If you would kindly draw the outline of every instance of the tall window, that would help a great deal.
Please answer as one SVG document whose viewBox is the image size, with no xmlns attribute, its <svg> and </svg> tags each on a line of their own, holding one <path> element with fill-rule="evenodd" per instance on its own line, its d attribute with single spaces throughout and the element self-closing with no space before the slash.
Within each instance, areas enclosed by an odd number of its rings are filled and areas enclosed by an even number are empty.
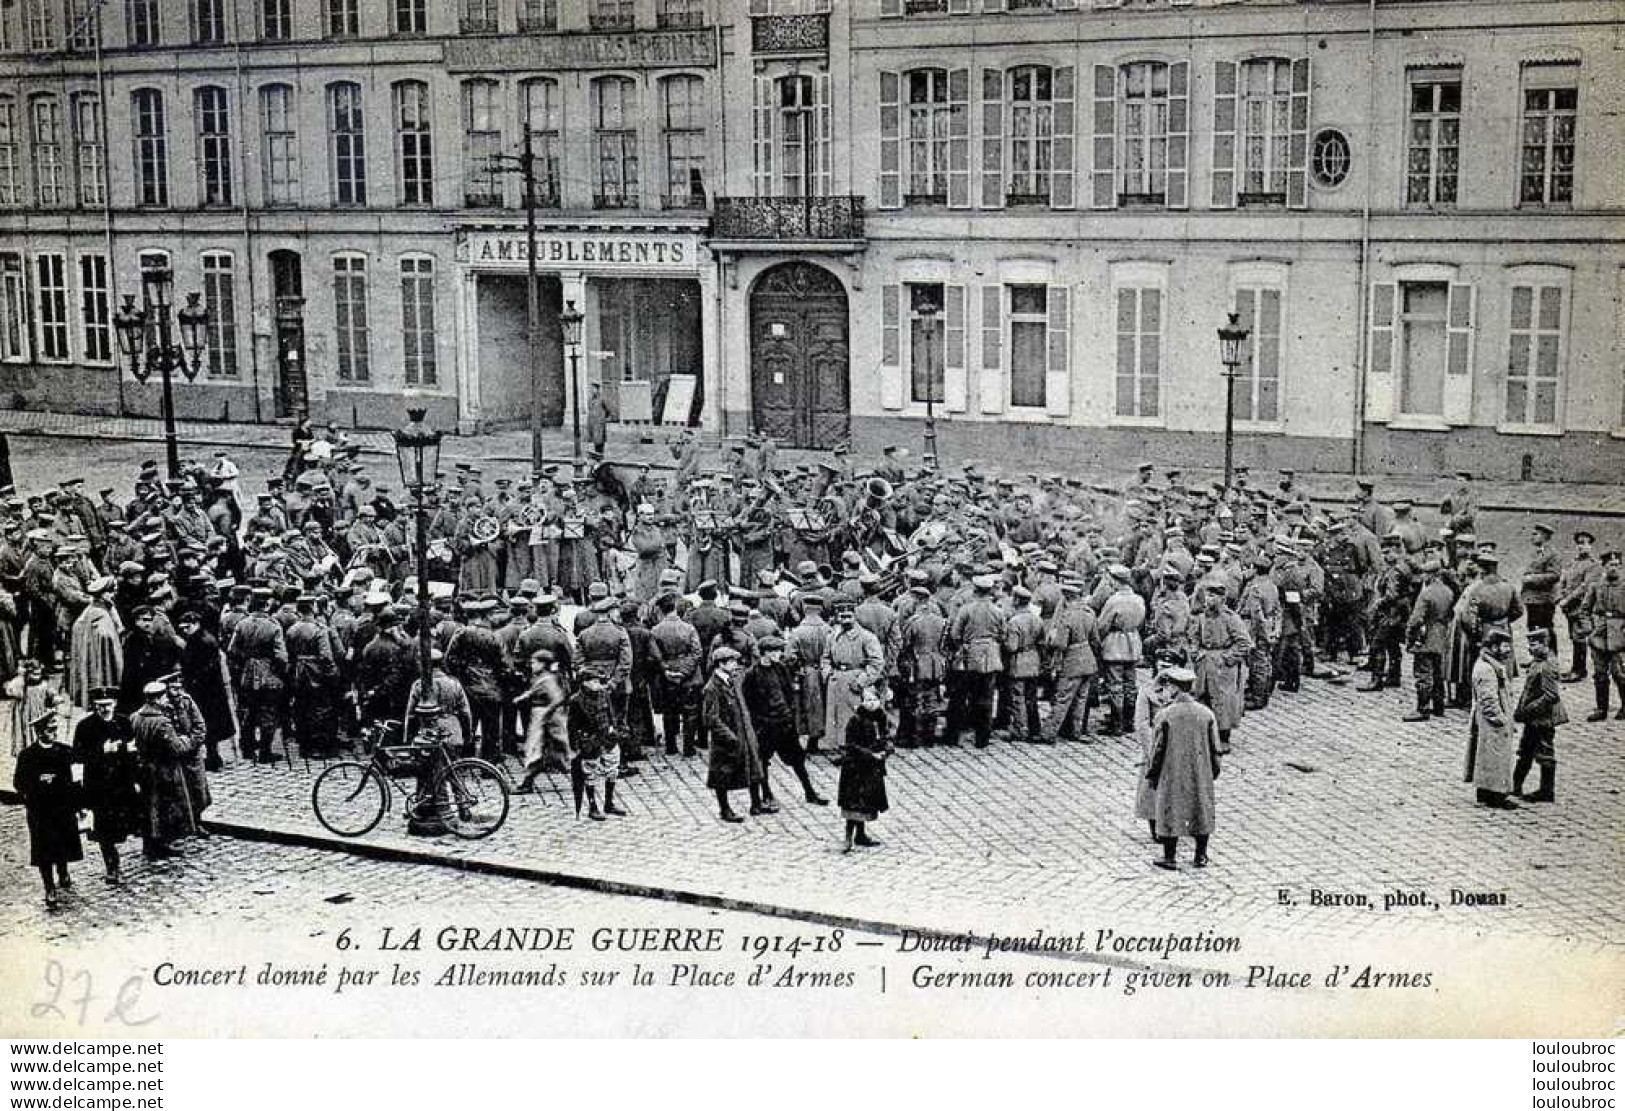
<svg viewBox="0 0 1625 1111">
<path fill-rule="evenodd" d="M 19 29 L 20 12 L 15 4 L 0 6 L 0 52 L 10 52 L 21 48 L 21 35 Z"/>
<path fill-rule="evenodd" d="M 158 45 L 160 41 L 160 28 L 158 0 L 126 0 L 126 11 L 127 37 L 130 47 L 149 47 Z"/>
<path fill-rule="evenodd" d="M 597 158 L 598 177 L 595 208 L 634 208 L 639 204 L 638 137 L 636 128 L 638 117 L 636 86 L 630 78 L 606 77 L 593 81 L 594 111 L 594 140 Z"/>
<path fill-rule="evenodd" d="M 18 127 L 16 99 L 12 97 L 0 97 L 0 205 L 13 206 L 21 203 L 18 186 Z"/>
<path fill-rule="evenodd" d="M 199 191 L 200 203 L 206 207 L 231 205 L 233 199 L 229 124 L 227 94 L 224 88 L 208 86 L 197 89 L 194 95 L 194 112 L 196 125 Z"/>
<path fill-rule="evenodd" d="M 911 389 L 910 394 L 912 402 L 942 404 L 945 400 L 945 289 L 943 283 L 910 283 L 907 287 L 910 321 L 909 346 Z"/>
<path fill-rule="evenodd" d="M 285 41 L 291 38 L 292 30 L 292 0 L 261 0 L 261 37 L 266 40 L 277 41 Z"/>
<path fill-rule="evenodd" d="M 225 41 L 225 21 L 224 0 L 192 0 L 190 7 L 192 41 L 196 44 L 210 44 Z"/>
<path fill-rule="evenodd" d="M 524 111 L 525 124 L 530 136 L 535 163 L 534 167 L 536 202 L 540 207 L 557 207 L 560 201 L 559 158 L 560 147 L 559 130 L 560 104 L 558 83 L 551 79 L 532 79 L 521 84 L 521 99 Z"/>
<path fill-rule="evenodd" d="M 396 35 L 417 36 L 426 34 L 426 0 L 394 0 L 393 10 L 394 14 L 393 30 Z"/>
<path fill-rule="evenodd" d="M 664 79 L 661 83 L 663 99 L 663 134 L 666 162 L 666 204 L 671 207 L 703 207 L 706 203 L 705 182 L 706 110 L 702 79 L 696 76 L 680 75 Z"/>
<path fill-rule="evenodd" d="M 1242 167 L 1240 191 L 1244 199 L 1286 202 L 1291 130 L 1292 65 L 1288 59 L 1267 58 L 1247 61 L 1240 66 L 1240 83 L 1242 139 Z"/>
<path fill-rule="evenodd" d="M 100 206 L 105 200 L 105 169 L 102 142 L 101 100 L 95 93 L 81 92 L 73 95 L 71 103 L 76 174 L 80 204 L 86 206 Z"/>
<path fill-rule="evenodd" d="M 657 25 L 662 28 L 695 27 L 703 26 L 704 21 L 703 0 L 659 0 L 657 15 Z"/>
<path fill-rule="evenodd" d="M 68 295 L 64 257 L 59 254 L 44 254 L 36 256 L 36 319 L 38 323 L 38 350 L 41 360 L 66 361 L 70 358 L 68 308 Z"/>
<path fill-rule="evenodd" d="M 142 89 L 132 92 L 132 113 L 134 148 L 137 176 L 137 203 L 148 208 L 168 206 L 167 151 L 166 123 L 162 95 L 158 90 Z"/>
<path fill-rule="evenodd" d="M 1163 204 L 1167 199 L 1170 89 L 1168 65 L 1158 62 L 1135 62 L 1123 66 L 1120 73 L 1121 103 L 1120 178 L 1119 193 L 1124 199 Z"/>
<path fill-rule="evenodd" d="M 1235 415 L 1237 420 L 1270 423 L 1279 420 L 1279 389 L 1281 364 L 1282 298 L 1281 289 L 1269 287 L 1247 287 L 1236 289 L 1235 307 L 1241 325 L 1251 332 L 1233 383 Z"/>
<path fill-rule="evenodd" d="M 1572 204 L 1578 96 L 1578 65 L 1552 65 L 1525 67 L 1524 78 L 1519 200 L 1522 205 L 1567 205 Z"/>
<path fill-rule="evenodd" d="M 1012 204 L 1049 204 L 1052 155 L 1053 111 L 1052 70 L 1045 66 L 1021 66 L 1009 71 L 1010 131 L 1010 170 L 1007 199 Z"/>
<path fill-rule="evenodd" d="M 334 303 L 335 307 L 337 371 L 340 381 L 365 383 L 370 378 L 369 355 L 369 335 L 365 259 L 356 255 L 339 255 L 334 258 Z"/>
<path fill-rule="evenodd" d="M 524 33 L 556 30 L 557 24 L 557 0 L 521 0 L 519 14 L 519 30 Z"/>
<path fill-rule="evenodd" d="M 433 149 L 431 125 L 431 105 L 427 83 L 419 81 L 403 81 L 394 87 L 401 204 L 428 205 L 433 203 Z"/>
<path fill-rule="evenodd" d="M 812 75 L 795 74 L 779 78 L 777 82 L 777 99 L 782 195 L 789 198 L 817 194 L 817 112 L 815 79 Z"/>
<path fill-rule="evenodd" d="M 363 105 L 361 85 L 350 82 L 339 82 L 329 86 L 327 92 L 334 202 L 340 206 L 363 205 L 367 202 Z"/>
<path fill-rule="evenodd" d="M 326 37 L 336 39 L 354 38 L 359 36 L 359 0 L 325 0 L 325 19 Z"/>
<path fill-rule="evenodd" d="M 1554 284 L 1516 284 L 1511 288 L 1510 347 L 1506 385 L 1506 422 L 1513 425 L 1552 426 L 1558 424 L 1558 403 L 1564 355 L 1564 288 Z"/>
<path fill-rule="evenodd" d="M 97 45 L 100 33 L 100 23 L 99 4 L 94 0 L 66 0 L 66 23 L 68 34 L 67 46 L 70 51 L 90 51 Z"/>
<path fill-rule="evenodd" d="M 907 119 L 905 136 L 907 172 L 904 203 L 946 204 L 948 194 L 949 138 L 955 113 L 965 111 L 964 105 L 950 104 L 948 72 L 940 69 L 913 70 L 905 74 Z"/>
<path fill-rule="evenodd" d="M 402 325 L 403 331 L 404 381 L 409 386 L 434 386 L 437 381 L 435 334 L 434 275 L 433 261 L 425 257 L 406 257 L 400 263 Z"/>
<path fill-rule="evenodd" d="M 496 0 L 462 0 L 462 12 L 460 20 L 460 32 L 466 34 L 484 34 L 495 33 L 497 29 Z"/>
<path fill-rule="evenodd" d="M 264 147 L 264 176 L 265 202 L 270 205 L 291 205 L 299 200 L 298 177 L 298 154 L 293 107 L 293 90 L 291 86 L 279 84 L 262 87 L 259 94 L 262 132 Z"/>
<path fill-rule="evenodd" d="M 55 96 L 35 96 L 29 101 L 32 136 L 33 163 L 37 202 L 40 207 L 49 208 L 59 207 L 67 203 L 63 148 L 62 124 L 60 103 Z"/>
<path fill-rule="evenodd" d="M 1043 408 L 1046 403 L 1046 380 L 1048 360 L 1048 339 L 1047 332 L 1048 308 L 1047 287 L 1043 285 L 1020 284 L 1008 286 L 1010 313 L 1010 403 L 1012 407 Z"/>
<path fill-rule="evenodd" d="M 1406 202 L 1412 205 L 1451 205 L 1456 203 L 1458 181 L 1461 101 L 1461 82 L 1459 69 L 1414 71 L 1411 77 L 1407 149 Z"/>
<path fill-rule="evenodd" d="M 99 254 L 79 255 L 79 270 L 83 332 L 83 350 L 86 361 L 104 363 L 112 362 L 112 330 L 110 316 L 107 258 Z"/>
<path fill-rule="evenodd" d="M 26 360 L 29 352 L 29 320 L 27 290 L 22 256 L 14 252 L 0 253 L 0 359 L 15 361 Z"/>
<path fill-rule="evenodd" d="M 206 329 L 206 367 L 211 378 L 234 378 L 238 376 L 237 335 L 235 313 L 235 281 L 232 255 L 225 252 L 205 252 L 202 257 L 204 303 L 208 314 Z"/>
<path fill-rule="evenodd" d="M 59 17 L 61 10 L 57 0 L 32 0 L 28 4 L 30 49 L 36 51 L 53 51 L 57 48 L 60 34 Z"/>
<path fill-rule="evenodd" d="M 463 84 L 464 164 L 464 204 L 469 207 L 496 207 L 501 205 L 500 168 L 494 159 L 502 151 L 502 126 L 500 85 L 492 80 L 471 80 Z"/>
<path fill-rule="evenodd" d="M 633 30 L 635 5 L 634 0 L 591 0 L 589 12 L 590 27 L 595 30 Z"/>
<path fill-rule="evenodd" d="M 1162 290 L 1154 286 L 1124 286 L 1117 289 L 1116 324 L 1116 415 L 1123 417 L 1154 418 L 1160 415 L 1160 377 L 1162 334 Z"/>
</svg>

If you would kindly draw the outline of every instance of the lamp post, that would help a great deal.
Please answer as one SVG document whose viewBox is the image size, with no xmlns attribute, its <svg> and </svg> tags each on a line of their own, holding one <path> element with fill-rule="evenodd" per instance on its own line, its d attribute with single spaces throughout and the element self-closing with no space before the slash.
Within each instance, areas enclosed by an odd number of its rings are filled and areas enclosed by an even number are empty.
<svg viewBox="0 0 1625 1111">
<path fill-rule="evenodd" d="M 416 533 L 418 644 L 421 701 L 428 701 L 432 692 L 430 609 L 428 573 L 428 519 L 427 494 L 439 469 L 439 457 L 442 433 L 424 424 L 425 408 L 409 408 L 409 422 L 393 434 L 403 486 L 411 493 Z"/>
<path fill-rule="evenodd" d="M 545 462 L 544 447 L 543 400 L 540 335 L 540 294 L 537 269 L 537 180 L 536 169 L 539 159 L 534 150 L 531 127 L 527 123 L 523 132 L 521 152 L 518 156 L 500 154 L 489 156 L 493 173 L 519 173 L 521 177 L 526 216 L 527 256 L 527 299 L 528 347 L 532 387 L 530 424 L 532 467 L 539 474 Z"/>
<path fill-rule="evenodd" d="M 179 369 L 190 383 L 201 370 L 208 314 L 198 293 L 187 293 L 185 306 L 172 315 L 173 270 L 163 265 L 145 265 L 141 272 L 142 306 L 135 305 L 135 294 L 125 294 L 113 321 L 123 353 L 135 378 L 144 385 L 155 371 L 162 377 L 161 405 L 169 479 L 180 479 L 180 463 L 172 387 L 172 372 Z M 172 324 L 180 324 L 182 345 L 175 344 Z"/>
<path fill-rule="evenodd" d="M 1234 426 L 1234 383 L 1237 370 L 1242 361 L 1242 349 L 1250 334 L 1250 330 L 1240 325 L 1238 313 L 1230 312 L 1227 325 L 1218 329 L 1221 351 L 1221 360 L 1226 369 L 1223 373 L 1226 383 L 1226 395 L 1224 441 L 1224 465 L 1223 484 L 1227 495 L 1232 486 Z"/>
<path fill-rule="evenodd" d="M 574 300 L 569 300 L 559 315 L 563 341 L 567 350 L 570 366 L 570 387 L 572 406 L 572 428 L 573 446 L 572 461 L 574 477 L 580 478 L 582 469 L 581 430 L 581 415 L 579 389 L 579 365 L 583 314 L 576 309 Z"/>
<path fill-rule="evenodd" d="M 938 468 L 938 458 L 934 408 L 937 383 L 936 356 L 936 334 L 937 318 L 940 308 L 934 301 L 925 300 L 914 309 L 923 327 L 926 391 L 926 421 L 924 435 L 924 464 L 928 471 L 935 472 Z"/>
</svg>

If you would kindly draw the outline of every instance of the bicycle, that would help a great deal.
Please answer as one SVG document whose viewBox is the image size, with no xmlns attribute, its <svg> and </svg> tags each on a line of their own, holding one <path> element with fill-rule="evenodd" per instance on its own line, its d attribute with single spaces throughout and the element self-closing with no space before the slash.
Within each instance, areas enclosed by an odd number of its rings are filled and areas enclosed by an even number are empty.
<svg viewBox="0 0 1625 1111">
<path fill-rule="evenodd" d="M 390 809 L 395 791 L 402 793 L 409 811 L 438 820 L 457 837 L 470 840 L 486 838 L 502 827 L 509 813 L 510 793 L 506 776 L 490 762 L 472 757 L 452 758 L 439 738 L 444 733 L 431 727 L 421 730 L 411 743 L 387 744 L 389 733 L 400 729 L 400 722 L 369 724 L 362 732 L 363 749 L 369 752 L 367 761 L 345 760 L 328 766 L 313 784 L 311 802 L 318 821 L 329 831 L 341 837 L 361 837 L 376 827 Z M 413 778 L 419 786 L 415 796 L 397 782 Z"/>
</svg>

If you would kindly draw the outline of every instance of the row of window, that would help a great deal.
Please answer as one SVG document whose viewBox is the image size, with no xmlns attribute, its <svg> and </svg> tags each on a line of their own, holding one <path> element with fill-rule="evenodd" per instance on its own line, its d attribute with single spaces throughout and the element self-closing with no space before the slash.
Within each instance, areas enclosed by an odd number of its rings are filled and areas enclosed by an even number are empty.
<svg viewBox="0 0 1625 1111">
<path fill-rule="evenodd" d="M 920 204 L 992 208 L 1021 205 L 1074 206 L 1076 149 L 1089 151 L 1085 202 L 1095 208 L 1138 206 L 1188 208 L 1192 118 L 1190 63 L 1146 60 L 1093 67 L 1091 100 L 1080 106 L 1073 66 L 1019 65 L 1007 68 L 883 70 L 879 76 L 880 171 L 879 202 L 882 209 Z M 1352 152 L 1346 136 L 1329 128 L 1310 138 L 1311 60 L 1267 57 L 1213 63 L 1209 200 L 1213 208 L 1261 205 L 1304 207 L 1310 182 L 1333 189 L 1348 177 Z M 1522 71 L 1520 134 L 1517 155 L 1519 204 L 1568 206 L 1573 200 L 1580 68 L 1578 64 L 1527 64 Z M 1404 200 L 1408 206 L 1432 208 L 1456 205 L 1461 172 L 1462 71 L 1459 66 L 1410 69 L 1407 83 Z M 1088 122 L 1079 136 L 1078 115 Z"/>
<path fill-rule="evenodd" d="M 113 363 L 115 343 L 111 321 L 108 265 L 105 254 L 44 252 L 28 256 L 15 252 L 0 252 L 0 362 L 74 362 L 73 333 L 78 326 L 80 362 L 104 365 Z M 335 316 L 334 369 L 340 383 L 363 384 L 372 380 L 369 266 L 366 256 L 344 253 L 333 256 L 332 289 Z M 405 385 L 434 387 L 439 380 L 436 341 L 436 269 L 431 257 L 410 255 L 398 259 L 402 367 Z M 203 300 L 208 312 L 203 372 L 211 379 L 239 379 L 237 279 L 234 254 L 223 251 L 205 251 L 200 258 Z M 168 265 L 168 252 L 142 251 L 142 264 Z M 70 292 L 69 265 L 77 265 L 77 286 Z"/>
<path fill-rule="evenodd" d="M 31 95 L 24 104 L 34 187 L 30 199 L 20 185 L 21 131 L 17 97 L 0 96 L 0 205 L 34 204 L 43 208 L 101 205 L 106 196 L 101 103 L 94 92 L 70 94 L 64 125 L 62 99 L 54 94 Z M 607 75 L 590 83 L 593 204 L 601 209 L 641 206 L 639 85 L 631 78 Z M 702 78 L 681 73 L 657 81 L 662 168 L 661 203 L 670 208 L 705 207 L 708 107 Z M 513 165 L 514 127 L 508 120 L 510 90 L 496 80 L 477 77 L 461 83 L 462 205 L 493 208 L 504 203 L 503 177 Z M 407 79 L 389 87 L 398 204 L 426 207 L 446 201 L 436 195 L 436 150 L 429 84 Z M 362 84 L 339 80 L 322 91 L 332 203 L 343 207 L 369 203 L 367 172 L 368 109 Z M 257 92 L 264 202 L 270 206 L 302 204 L 297 95 L 292 84 L 263 85 Z M 203 86 L 191 93 L 199 203 L 203 207 L 235 205 L 231 100 L 225 87 Z M 536 78 L 518 82 L 519 132 L 528 134 L 532 146 L 536 202 L 543 207 L 559 207 L 563 191 L 562 90 L 554 78 Z M 169 129 L 164 93 L 156 89 L 136 89 L 130 99 L 136 204 L 147 208 L 171 205 Z"/>
<path fill-rule="evenodd" d="M 97 0 L 29 0 L 0 5 L 0 51 L 89 51 L 97 45 L 100 26 Z M 497 0 L 457 0 L 458 30 L 464 34 L 492 34 L 513 29 L 525 34 L 558 30 L 558 0 L 519 0 L 516 26 L 512 29 L 499 26 Z M 187 0 L 187 43 L 210 46 L 228 42 L 235 23 L 230 0 Z M 253 0 L 245 4 L 249 37 L 266 43 L 294 40 L 294 0 Z M 166 45 L 160 0 L 123 0 L 126 46 L 141 48 Z M 321 25 L 324 38 L 339 40 L 362 37 L 361 0 L 321 0 Z M 588 0 L 587 21 L 591 30 L 626 31 L 636 29 L 634 0 Z M 428 34 L 427 0 L 391 0 L 387 6 L 390 35 L 413 37 Z M 656 26 L 661 28 L 698 27 L 705 25 L 704 0 L 656 0 Z"/>
</svg>

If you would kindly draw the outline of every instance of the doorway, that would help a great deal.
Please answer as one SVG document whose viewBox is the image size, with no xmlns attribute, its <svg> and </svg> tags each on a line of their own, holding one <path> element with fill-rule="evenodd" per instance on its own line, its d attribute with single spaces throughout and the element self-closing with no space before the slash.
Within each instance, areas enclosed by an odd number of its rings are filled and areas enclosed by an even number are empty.
<svg viewBox="0 0 1625 1111">
<path fill-rule="evenodd" d="M 794 448 L 828 449 L 850 437 L 848 305 L 845 289 L 835 276 L 821 267 L 798 261 L 775 266 L 759 278 L 750 296 L 751 374 L 751 409 L 755 431 L 774 437 L 780 444 Z"/>
</svg>

